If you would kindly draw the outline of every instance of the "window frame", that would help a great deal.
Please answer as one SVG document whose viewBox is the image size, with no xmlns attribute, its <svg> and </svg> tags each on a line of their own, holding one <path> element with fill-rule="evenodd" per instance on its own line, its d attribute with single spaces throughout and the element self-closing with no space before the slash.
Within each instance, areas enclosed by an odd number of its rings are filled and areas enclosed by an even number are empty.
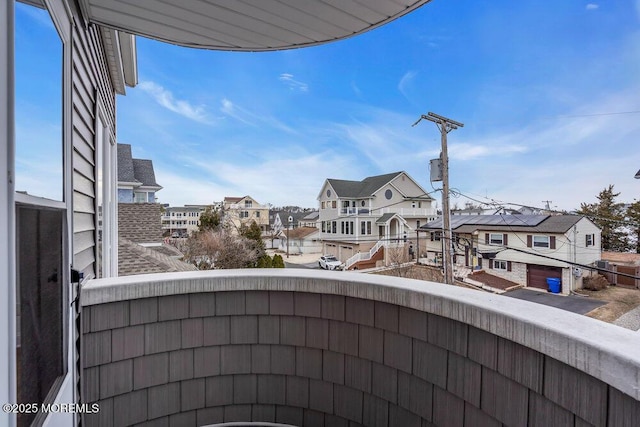
<svg viewBox="0 0 640 427">
<path fill-rule="evenodd" d="M 508 271 L 508 262 L 504 260 L 493 260 L 492 265 L 493 263 L 493 269 L 496 270 L 504 271 Z"/>
<path fill-rule="evenodd" d="M 96 270 L 97 278 L 116 277 L 118 273 L 118 248 L 117 193 L 117 146 L 113 126 L 109 123 L 105 108 L 98 94 L 96 94 L 95 123 L 96 191 L 95 201 L 97 214 L 102 214 L 102 228 L 97 223 L 96 230 L 96 264 L 101 263 Z M 147 196 L 147 192 L 134 192 L 134 203 L 138 203 L 137 199 L 138 193 Z M 107 230 L 107 233 L 102 233 L 102 240 L 99 239 L 101 230 Z M 101 258 L 97 254 L 101 252 Z"/>
<path fill-rule="evenodd" d="M 62 187 L 62 200 L 51 200 L 27 194 L 15 193 L 15 182 L 9 179 L 6 192 L 0 192 L 0 205 L 5 206 L 6 216 L 2 214 L 2 225 L 7 233 L 2 248 L 3 256 L 5 251 L 7 256 L 3 257 L 2 266 L 7 266 L 5 277 L 9 282 L 6 301 L 2 306 L 8 316 L 9 344 L 15 348 L 18 327 L 15 296 L 19 293 L 17 272 L 18 260 L 16 246 L 17 238 L 16 211 L 19 206 L 41 210 L 58 210 L 61 214 L 61 270 L 58 275 L 61 288 L 61 303 L 62 371 L 47 391 L 41 403 L 52 403 L 63 394 L 72 393 L 74 399 L 77 398 L 74 382 L 75 363 L 70 343 L 78 338 L 75 323 L 76 312 L 69 306 L 77 294 L 76 284 L 71 283 L 71 264 L 72 260 L 71 245 L 73 241 L 73 210 L 71 205 L 73 197 L 72 138 L 72 37 L 72 19 L 71 12 L 62 0 L 48 0 L 43 4 L 61 41 L 62 71 L 62 90 L 60 95 L 62 119 L 61 123 Z M 4 128 L 2 140 L 6 145 L 0 157 L 6 171 L 13 171 L 15 167 L 15 103 L 14 92 L 4 94 L 0 101 L 8 106 L 6 113 L 0 114 L 0 128 Z M 11 401 L 18 403 L 16 393 L 16 386 L 18 379 L 17 359 L 13 357 L 8 360 L 1 358 L 0 367 L 6 372 L 13 372 L 10 376 L 0 375 L 0 386 L 6 386 Z M 6 27 L 2 29 L 9 45 L 13 45 L 15 38 L 15 4 L 11 0 L 8 7 L 0 8 L 0 22 L 7 23 Z M 15 88 L 15 81 L 13 71 L 15 67 L 15 59 L 7 54 L 6 50 L 0 48 L 0 61 L 6 61 L 7 68 L 0 71 L 0 84 Z M 33 425 L 41 425 L 47 418 L 47 414 L 41 413 L 34 418 Z M 13 418 L 0 417 L 1 421 Z"/>
<path fill-rule="evenodd" d="M 551 246 L 551 239 L 549 235 L 533 235 L 532 238 L 532 247 L 535 248 L 542 248 L 549 249 Z M 537 237 L 538 239 L 542 238 L 546 239 L 546 245 L 545 242 L 536 242 Z"/>
<path fill-rule="evenodd" d="M 489 244 L 492 245 L 504 245 L 504 234 L 502 233 L 489 233 Z M 499 239 L 494 238 L 494 236 L 499 236 Z"/>
</svg>

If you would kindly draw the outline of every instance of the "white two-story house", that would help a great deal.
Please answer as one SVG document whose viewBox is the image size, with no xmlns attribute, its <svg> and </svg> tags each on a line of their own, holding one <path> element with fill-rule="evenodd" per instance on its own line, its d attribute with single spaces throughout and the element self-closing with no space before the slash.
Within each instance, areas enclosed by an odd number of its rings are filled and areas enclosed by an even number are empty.
<svg viewBox="0 0 640 427">
<path fill-rule="evenodd" d="M 334 255 L 347 264 L 347 268 L 357 267 L 358 263 L 369 261 L 373 258 L 388 261 L 384 255 L 384 247 L 395 246 L 403 246 L 415 240 L 417 228 L 436 218 L 436 211 L 432 204 L 433 198 L 412 178 L 405 172 L 397 172 L 388 174 L 368 177 L 360 181 L 329 179 L 325 181 L 317 198 L 319 202 L 319 214 L 318 223 L 324 253 Z"/>
<path fill-rule="evenodd" d="M 562 292 L 567 293 L 582 286 L 582 278 L 590 274 L 587 267 L 592 266 L 601 258 L 601 231 L 595 224 L 585 217 L 574 215 L 478 215 L 474 216 L 452 216 L 451 227 L 453 233 L 454 265 L 477 269 L 482 269 L 491 274 L 528 287 L 547 289 L 547 278 L 561 278 Z M 442 221 L 438 219 L 421 227 L 420 240 L 420 252 L 430 260 L 442 260 Z"/>
</svg>

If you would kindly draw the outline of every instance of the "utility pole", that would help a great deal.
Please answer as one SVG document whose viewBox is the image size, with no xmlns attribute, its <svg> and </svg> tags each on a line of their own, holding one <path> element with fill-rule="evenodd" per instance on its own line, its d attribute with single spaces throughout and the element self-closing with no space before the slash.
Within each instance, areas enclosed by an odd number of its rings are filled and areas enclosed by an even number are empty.
<svg viewBox="0 0 640 427">
<path fill-rule="evenodd" d="M 447 140 L 447 134 L 451 131 L 465 126 L 461 123 L 437 114 L 430 112 L 426 115 L 422 115 L 412 126 L 416 125 L 423 119 L 433 122 L 436 124 L 441 133 L 441 154 L 442 170 L 443 192 L 442 194 L 444 239 L 443 246 L 443 261 L 445 277 L 445 283 L 450 284 L 454 284 L 453 267 L 453 251 L 449 199 L 449 182 L 448 163 Z"/>
</svg>

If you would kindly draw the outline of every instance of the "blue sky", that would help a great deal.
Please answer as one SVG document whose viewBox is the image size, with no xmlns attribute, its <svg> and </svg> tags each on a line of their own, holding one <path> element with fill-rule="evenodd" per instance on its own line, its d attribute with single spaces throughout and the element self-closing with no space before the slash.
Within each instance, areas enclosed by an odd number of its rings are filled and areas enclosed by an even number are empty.
<svg viewBox="0 0 640 427">
<path fill-rule="evenodd" d="M 472 198 L 543 207 L 543 199 L 560 209 L 577 209 L 581 202 L 593 202 L 598 192 L 613 183 L 622 202 L 640 197 L 640 181 L 633 178 L 640 165 L 640 1 L 593 2 L 569 0 L 552 4 L 533 0 L 511 1 L 436 0 L 386 26 L 350 39 L 312 48 L 266 53 L 218 52 L 187 49 L 138 37 L 139 85 L 118 98 L 118 141 L 132 145 L 134 157 L 153 159 L 160 190 L 158 200 L 175 205 L 216 202 L 227 196 L 250 195 L 261 203 L 317 207 L 316 198 L 325 178 L 360 180 L 367 176 L 405 170 L 430 192 L 428 161 L 440 154 L 440 135 L 435 125 L 425 121 L 412 128 L 419 115 L 432 111 L 464 123 L 464 127 L 449 134 L 451 187 Z M 451 203 L 462 206 L 468 199 L 458 196 Z"/>
</svg>

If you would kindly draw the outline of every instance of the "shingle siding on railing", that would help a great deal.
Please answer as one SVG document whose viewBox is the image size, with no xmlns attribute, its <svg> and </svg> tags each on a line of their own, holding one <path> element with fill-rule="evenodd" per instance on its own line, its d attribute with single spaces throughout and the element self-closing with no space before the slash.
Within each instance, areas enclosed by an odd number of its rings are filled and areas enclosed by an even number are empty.
<svg viewBox="0 0 640 427">
<path fill-rule="evenodd" d="M 271 291 L 237 291 L 157 297 L 84 307 L 84 368 L 85 401 L 100 403 L 100 413 L 86 417 L 87 425 L 120 426 L 148 421 L 183 426 L 245 420 L 288 423 L 303 426 L 414 426 L 586 425 L 635 426 L 640 418 L 640 403 L 599 380 L 536 351 L 459 322 L 391 304 L 340 296 Z"/>
</svg>

